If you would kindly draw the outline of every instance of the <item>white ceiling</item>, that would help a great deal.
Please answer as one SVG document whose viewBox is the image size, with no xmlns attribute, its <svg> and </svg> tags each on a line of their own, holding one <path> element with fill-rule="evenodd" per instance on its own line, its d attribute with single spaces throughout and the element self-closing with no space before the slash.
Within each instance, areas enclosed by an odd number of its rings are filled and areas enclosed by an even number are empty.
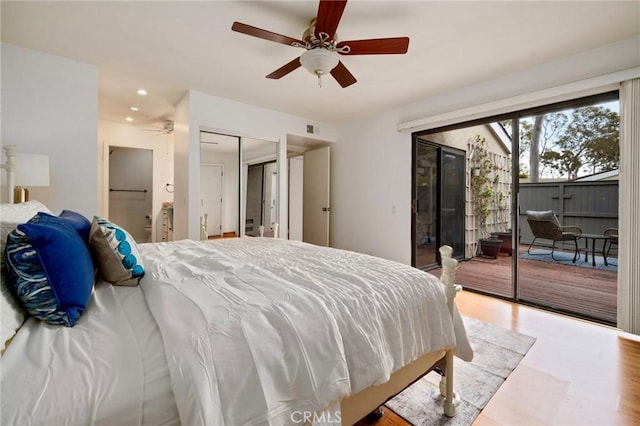
<svg viewBox="0 0 640 426">
<path fill-rule="evenodd" d="M 640 2 L 603 1 L 599 2 L 451 1 L 349 1 L 337 31 L 340 40 L 407 36 L 411 39 L 407 55 L 342 56 L 343 62 L 359 82 L 343 90 L 330 76 L 319 89 L 315 77 L 301 67 L 278 81 L 263 77 L 303 53 L 300 49 L 251 37 L 231 31 L 232 22 L 238 21 L 299 39 L 317 10 L 317 0 L 310 1 L 90 2 L 1 2 L 2 41 L 97 65 L 99 69 L 99 114 L 101 119 L 121 121 L 129 114 L 142 126 L 172 118 L 173 106 L 188 89 L 269 108 L 320 121 L 345 122 L 376 112 L 422 100 L 466 86 L 515 72 L 640 34 Z M 150 93 L 143 99 L 134 92 L 142 86 Z M 132 104 L 141 108 L 136 114 L 128 110 Z"/>
</svg>

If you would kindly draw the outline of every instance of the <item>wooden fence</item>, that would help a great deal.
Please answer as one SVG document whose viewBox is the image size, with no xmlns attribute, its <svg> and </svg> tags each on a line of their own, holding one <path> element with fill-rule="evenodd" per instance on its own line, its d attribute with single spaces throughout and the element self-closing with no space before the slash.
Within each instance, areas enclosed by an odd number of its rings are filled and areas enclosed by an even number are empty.
<svg viewBox="0 0 640 426">
<path fill-rule="evenodd" d="M 519 219 L 521 236 L 520 241 L 526 244 L 532 242 L 533 236 L 526 220 L 526 210 L 553 210 L 557 215 L 562 225 L 576 225 L 581 227 L 583 233 L 601 234 L 606 228 L 618 228 L 618 181 L 603 181 L 601 182 L 572 182 L 550 183 L 520 183 L 520 204 Z M 547 242 L 539 239 L 535 244 Z"/>
</svg>

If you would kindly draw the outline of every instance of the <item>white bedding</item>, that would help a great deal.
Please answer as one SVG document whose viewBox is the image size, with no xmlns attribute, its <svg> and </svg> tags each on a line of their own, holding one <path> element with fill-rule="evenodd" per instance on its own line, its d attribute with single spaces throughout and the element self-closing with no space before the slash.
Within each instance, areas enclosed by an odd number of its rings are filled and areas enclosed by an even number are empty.
<svg viewBox="0 0 640 426">
<path fill-rule="evenodd" d="M 401 264 L 360 254 L 277 239 L 246 238 L 202 243 L 187 240 L 165 244 L 143 245 L 142 250 L 147 273 L 141 284 L 150 309 L 160 328 L 168 361 L 179 413 L 184 424 L 290 424 L 292 411 L 322 411 L 330 404 L 369 386 L 386 382 L 392 373 L 425 353 L 455 346 L 454 328 L 445 302 L 443 286 L 435 277 Z"/>
<path fill-rule="evenodd" d="M 291 424 L 292 410 L 319 412 L 346 396 L 389 379 L 390 374 L 425 353 L 449 347 L 469 348 L 459 315 L 455 330 L 445 303 L 443 285 L 431 275 L 397 263 L 360 254 L 276 239 L 245 238 L 202 243 L 191 241 L 140 245 L 146 271 L 140 287 L 114 287 L 104 281 L 96 284 L 90 305 L 74 328 L 54 326 L 29 318 L 0 360 L 2 382 L 1 425 L 175 425 Z M 470 358 L 469 350 L 459 355 Z"/>
<path fill-rule="evenodd" d="M 159 331 L 146 306 L 140 287 L 115 287 L 103 281 L 95 286 L 90 305 L 74 327 L 52 326 L 32 318 L 26 321 L 0 360 L 2 388 L 0 415 L 0 424 L 5 425 L 159 425 L 180 425 L 171 387 L 169 374 Z"/>
</svg>

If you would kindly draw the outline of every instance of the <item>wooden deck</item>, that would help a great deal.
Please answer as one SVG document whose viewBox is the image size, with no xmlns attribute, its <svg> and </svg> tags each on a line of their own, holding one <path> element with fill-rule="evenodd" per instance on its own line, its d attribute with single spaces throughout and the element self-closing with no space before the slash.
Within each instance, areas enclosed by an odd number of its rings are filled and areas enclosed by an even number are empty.
<svg viewBox="0 0 640 426">
<path fill-rule="evenodd" d="M 614 325 L 617 321 L 617 272 L 605 271 L 591 268 L 519 258 L 519 299 L 523 302 Z M 455 281 L 467 289 L 511 298 L 511 257 L 500 255 L 497 259 L 477 258 L 460 262 Z M 440 277 L 440 268 L 428 271 Z M 527 248 L 520 246 L 520 253 Z"/>
</svg>

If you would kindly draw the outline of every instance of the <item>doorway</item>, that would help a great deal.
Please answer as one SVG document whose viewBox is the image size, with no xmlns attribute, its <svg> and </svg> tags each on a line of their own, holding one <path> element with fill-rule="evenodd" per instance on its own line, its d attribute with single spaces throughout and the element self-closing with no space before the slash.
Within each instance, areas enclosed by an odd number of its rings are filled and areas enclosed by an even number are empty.
<svg viewBox="0 0 640 426">
<path fill-rule="evenodd" d="M 254 236 L 259 236 L 259 227 L 263 225 L 263 229 L 270 230 L 277 221 L 276 211 L 277 205 L 277 176 L 276 161 L 273 162 L 249 165 L 247 172 L 246 213 L 245 222 L 245 235 Z M 269 235 L 270 231 L 264 235 Z"/>
<path fill-rule="evenodd" d="M 224 166 L 220 164 L 205 163 L 201 163 L 200 169 L 201 177 L 201 203 L 200 208 L 201 226 L 206 226 L 206 235 L 213 237 L 221 236 L 222 232 L 223 191 L 223 187 Z"/>
<path fill-rule="evenodd" d="M 436 267 L 440 261 L 438 247 L 446 244 L 453 248 L 453 258 L 464 258 L 465 246 L 464 234 L 465 218 L 465 152 L 442 146 L 416 137 L 413 149 L 413 180 L 412 191 L 413 195 L 412 218 L 412 265 L 418 268 L 425 269 Z"/>
<path fill-rule="evenodd" d="M 288 227 L 290 240 L 302 241 L 322 246 L 330 246 L 330 218 L 331 154 L 331 146 L 330 142 L 314 140 L 289 136 L 287 146 L 289 159 L 288 163 L 288 212 L 289 220 Z"/>
<path fill-rule="evenodd" d="M 146 149 L 111 146 L 109 150 L 109 220 L 127 230 L 137 242 L 152 242 L 152 224 L 153 176 L 153 151 Z"/>
<path fill-rule="evenodd" d="M 326 147 L 307 151 L 303 154 L 304 165 L 303 176 L 303 241 L 320 246 L 329 246 L 330 242 L 329 238 L 330 230 L 330 147 Z"/>
</svg>

